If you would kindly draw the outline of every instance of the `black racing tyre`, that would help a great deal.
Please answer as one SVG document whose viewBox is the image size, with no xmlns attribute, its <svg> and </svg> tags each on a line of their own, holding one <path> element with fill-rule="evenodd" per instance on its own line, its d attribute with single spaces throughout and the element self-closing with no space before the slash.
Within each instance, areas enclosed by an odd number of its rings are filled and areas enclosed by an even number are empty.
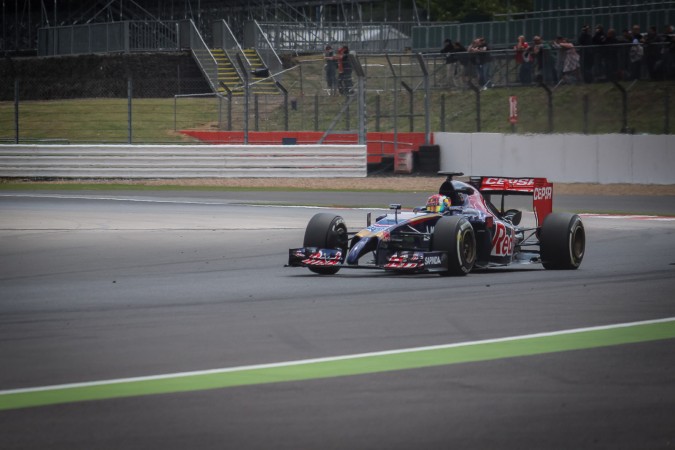
<svg viewBox="0 0 675 450">
<path fill-rule="evenodd" d="M 345 256 L 348 248 L 348 240 L 347 227 L 342 217 L 340 216 L 327 213 L 318 213 L 312 217 L 307 226 L 304 237 L 303 247 L 314 247 L 328 249 L 340 249 Z M 328 267 L 309 266 L 309 270 L 318 274 L 327 275 L 331 275 L 339 272 L 339 267 L 332 266 Z"/>
<path fill-rule="evenodd" d="M 442 272 L 441 275 L 458 275 L 462 276 L 467 274 L 472 270 L 476 260 L 477 252 L 477 248 L 474 229 L 466 218 L 458 216 L 444 216 L 439 219 L 435 226 L 432 237 L 431 244 L 432 251 L 443 251 L 448 253 L 448 272 Z"/>
<path fill-rule="evenodd" d="M 578 215 L 569 213 L 551 213 L 545 219 L 540 230 L 539 234 L 541 258 L 543 266 L 547 269 L 562 270 L 573 270 L 579 267 L 584 257 L 586 240 L 585 235 L 585 230 L 582 221 Z"/>
</svg>

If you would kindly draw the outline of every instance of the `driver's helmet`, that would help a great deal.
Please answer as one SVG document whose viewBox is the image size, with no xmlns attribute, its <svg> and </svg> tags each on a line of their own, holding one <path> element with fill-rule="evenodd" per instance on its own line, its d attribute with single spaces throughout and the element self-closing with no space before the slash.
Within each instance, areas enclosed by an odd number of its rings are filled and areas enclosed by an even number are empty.
<svg viewBox="0 0 675 450">
<path fill-rule="evenodd" d="M 428 198 L 426 205 L 426 210 L 429 212 L 442 213 L 448 210 L 451 205 L 451 200 L 446 196 L 439 194 L 434 194 Z"/>
</svg>

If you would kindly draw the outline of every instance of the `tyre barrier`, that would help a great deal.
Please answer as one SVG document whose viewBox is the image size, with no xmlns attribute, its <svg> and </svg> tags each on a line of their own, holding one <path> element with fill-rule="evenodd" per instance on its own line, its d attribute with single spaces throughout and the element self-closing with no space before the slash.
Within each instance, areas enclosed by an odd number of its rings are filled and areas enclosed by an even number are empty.
<svg viewBox="0 0 675 450">
<path fill-rule="evenodd" d="M 177 178 L 294 177 L 298 178 L 333 177 L 367 177 L 367 154 L 365 145 L 258 145 L 254 146 L 238 145 L 70 145 L 20 145 L 0 145 L 0 177 L 52 178 Z"/>
</svg>

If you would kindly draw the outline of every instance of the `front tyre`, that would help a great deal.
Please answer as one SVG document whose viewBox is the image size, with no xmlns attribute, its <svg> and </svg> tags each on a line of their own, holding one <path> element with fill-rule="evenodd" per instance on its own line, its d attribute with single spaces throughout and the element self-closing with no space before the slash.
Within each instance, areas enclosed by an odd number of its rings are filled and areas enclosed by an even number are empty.
<svg viewBox="0 0 675 450">
<path fill-rule="evenodd" d="M 312 217 L 307 226 L 302 247 L 313 247 L 325 249 L 340 249 L 345 256 L 348 248 L 348 239 L 347 228 L 343 218 L 340 216 L 327 213 L 318 213 Z M 339 271 L 339 267 L 333 266 L 326 267 L 312 266 L 308 266 L 309 270 L 315 273 L 325 275 L 333 275 Z"/>
<path fill-rule="evenodd" d="M 578 215 L 569 213 L 552 213 L 547 216 L 542 225 L 539 236 L 541 257 L 544 268 L 558 270 L 573 270 L 579 267 L 583 259 L 585 252 L 585 230 L 582 221 Z"/>
<path fill-rule="evenodd" d="M 431 243 L 431 247 L 432 251 L 442 251 L 447 253 L 448 257 L 448 272 L 442 272 L 441 275 L 457 275 L 462 276 L 468 274 L 472 269 L 475 263 L 477 254 L 477 249 L 474 229 L 466 218 L 458 216 L 444 216 L 439 219 L 434 228 Z"/>
</svg>

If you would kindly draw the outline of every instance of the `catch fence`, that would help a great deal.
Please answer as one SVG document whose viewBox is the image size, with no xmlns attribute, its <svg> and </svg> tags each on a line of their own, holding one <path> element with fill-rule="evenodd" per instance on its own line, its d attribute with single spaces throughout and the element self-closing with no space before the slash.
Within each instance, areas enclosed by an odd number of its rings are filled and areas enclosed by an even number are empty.
<svg viewBox="0 0 675 450">
<path fill-rule="evenodd" d="M 186 84 L 191 80 L 163 79 L 105 78 L 105 74 L 72 80 L 55 80 L 26 77 L 7 80 L 0 94 L 0 140 L 13 143 L 49 142 L 80 143 L 193 143 L 195 139 L 183 131 L 317 131 L 338 140 L 340 135 L 375 132 L 401 133 L 406 132 L 429 133 L 435 131 L 521 133 L 632 133 L 671 134 L 672 92 L 675 82 L 664 64 L 661 80 L 653 80 L 646 64 L 641 67 L 639 79 L 629 79 L 623 75 L 611 80 L 601 69 L 596 69 L 592 83 L 585 83 L 581 76 L 556 79 L 536 79 L 537 71 L 528 82 L 518 79 L 521 74 L 512 51 L 492 51 L 486 78 L 480 79 L 476 65 L 446 64 L 446 55 L 403 53 L 353 55 L 351 79 L 345 91 L 332 91 L 326 80 L 326 62 L 320 53 L 286 59 L 282 81 L 277 94 L 256 94 L 254 89 L 234 88 L 224 95 L 196 91 Z M 511 109 L 514 97 L 517 103 L 516 117 Z M 203 80 L 193 80 L 197 85 L 204 86 Z M 249 78 L 252 85 L 261 79 Z"/>
</svg>

